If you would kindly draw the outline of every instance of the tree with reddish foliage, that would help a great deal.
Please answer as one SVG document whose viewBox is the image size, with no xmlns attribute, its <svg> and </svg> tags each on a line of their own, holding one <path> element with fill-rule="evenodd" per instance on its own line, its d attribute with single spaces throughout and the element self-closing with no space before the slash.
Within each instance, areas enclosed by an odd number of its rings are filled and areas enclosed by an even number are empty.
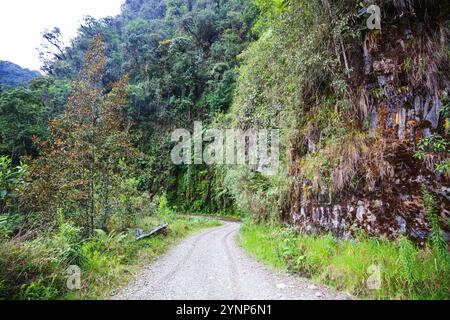
<svg viewBox="0 0 450 320">
<path fill-rule="evenodd" d="M 110 215 L 111 202 L 120 182 L 128 171 L 127 163 L 136 156 L 121 110 L 127 103 L 128 92 L 127 87 L 128 79 L 126 75 L 111 87 L 109 93 L 104 93 L 101 83 L 104 67 L 104 45 L 99 35 L 93 41 L 85 56 L 84 66 L 79 79 L 72 81 L 70 94 L 63 114 L 49 123 L 48 139 L 44 141 L 35 139 L 41 154 L 31 164 L 32 181 L 21 198 L 34 210 L 46 213 L 46 221 L 53 221 L 58 208 L 63 208 L 67 215 L 90 236 L 96 228 L 107 228 L 107 221 Z"/>
</svg>

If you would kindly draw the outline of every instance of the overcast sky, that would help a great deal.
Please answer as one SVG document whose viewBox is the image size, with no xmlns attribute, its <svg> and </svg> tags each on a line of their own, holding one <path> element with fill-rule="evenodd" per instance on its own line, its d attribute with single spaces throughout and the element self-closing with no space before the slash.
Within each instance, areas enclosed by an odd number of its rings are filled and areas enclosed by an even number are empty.
<svg viewBox="0 0 450 320">
<path fill-rule="evenodd" d="M 76 31 L 83 17 L 89 15 L 98 18 L 117 15 L 120 11 L 120 7 L 124 0 L 0 0 L 0 60 L 7 60 L 28 68 L 36 70 L 40 70 L 40 63 L 38 53 L 36 49 L 43 43 L 41 33 L 46 29 L 53 29 L 53 27 L 59 27 L 65 39 L 67 45 L 70 38 L 76 35 Z"/>
</svg>

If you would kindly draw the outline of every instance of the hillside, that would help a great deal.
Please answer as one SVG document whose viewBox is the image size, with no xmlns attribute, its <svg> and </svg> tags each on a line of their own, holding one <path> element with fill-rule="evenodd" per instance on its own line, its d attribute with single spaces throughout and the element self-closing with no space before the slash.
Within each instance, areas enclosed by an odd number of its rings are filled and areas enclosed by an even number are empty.
<svg viewBox="0 0 450 320">
<path fill-rule="evenodd" d="M 0 61 L 0 87 L 5 88 L 10 88 L 15 87 L 21 85 L 25 85 L 31 80 L 41 75 L 39 72 L 30 70 L 25 68 L 22 68 L 18 65 L 8 61 Z"/>
</svg>

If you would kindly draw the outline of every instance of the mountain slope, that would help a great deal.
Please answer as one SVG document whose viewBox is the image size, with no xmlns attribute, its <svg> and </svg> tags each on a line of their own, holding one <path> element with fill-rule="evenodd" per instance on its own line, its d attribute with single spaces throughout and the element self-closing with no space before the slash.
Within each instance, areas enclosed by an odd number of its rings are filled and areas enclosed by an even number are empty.
<svg viewBox="0 0 450 320">
<path fill-rule="evenodd" d="M 24 68 L 23 68 L 18 65 L 8 61 L 0 61 L 0 87 L 9 88 L 27 84 L 29 81 L 41 75 L 38 71 L 34 71 Z"/>
</svg>

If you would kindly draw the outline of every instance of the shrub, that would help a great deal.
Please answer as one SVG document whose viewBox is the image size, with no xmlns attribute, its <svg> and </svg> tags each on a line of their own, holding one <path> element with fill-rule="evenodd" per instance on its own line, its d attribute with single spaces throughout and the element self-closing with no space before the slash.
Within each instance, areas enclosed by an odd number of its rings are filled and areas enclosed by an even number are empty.
<svg viewBox="0 0 450 320">
<path fill-rule="evenodd" d="M 27 285 L 23 285 L 19 293 L 19 299 L 24 300 L 48 300 L 55 299 L 59 293 L 59 289 L 55 288 L 52 280 L 50 281 L 43 281 L 33 282 Z"/>
<path fill-rule="evenodd" d="M 170 208 L 167 200 L 166 195 L 161 195 L 157 201 L 158 205 L 157 210 L 157 214 L 161 217 L 165 217 L 169 216 L 174 213 L 173 212 Z"/>
<path fill-rule="evenodd" d="M 7 212 L 12 212 L 17 206 L 17 200 L 19 196 L 21 191 L 26 184 L 27 169 L 28 169 L 26 165 L 22 164 L 19 166 L 13 168 L 11 158 L 6 156 L 0 156 L 0 215 Z"/>
</svg>

